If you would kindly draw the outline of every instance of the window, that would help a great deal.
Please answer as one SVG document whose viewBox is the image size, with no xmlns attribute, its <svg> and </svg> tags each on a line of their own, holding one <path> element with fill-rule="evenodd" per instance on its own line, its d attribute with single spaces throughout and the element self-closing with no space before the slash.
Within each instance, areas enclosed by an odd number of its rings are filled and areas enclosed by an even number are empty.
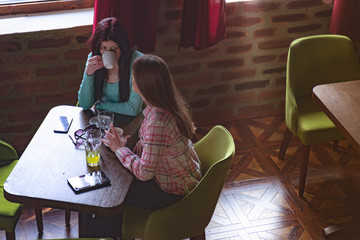
<svg viewBox="0 0 360 240">
<path fill-rule="evenodd" d="M 44 12 L 64 10 L 76 9 L 87 8 L 92 8 L 94 5 L 94 0 L 37 0 L 0 0 L 0 16 L 14 14 L 22 14 L 33 13 Z"/>
</svg>

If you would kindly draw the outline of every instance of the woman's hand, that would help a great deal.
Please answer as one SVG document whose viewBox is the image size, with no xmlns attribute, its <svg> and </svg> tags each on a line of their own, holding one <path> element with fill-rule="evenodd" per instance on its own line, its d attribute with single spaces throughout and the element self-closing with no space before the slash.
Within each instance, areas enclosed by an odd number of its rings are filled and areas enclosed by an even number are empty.
<svg viewBox="0 0 360 240">
<path fill-rule="evenodd" d="M 137 155 L 141 157 L 142 151 L 143 150 L 142 145 L 140 139 L 136 144 L 133 150 L 133 152 Z"/>
<path fill-rule="evenodd" d="M 87 66 L 85 72 L 86 70 L 86 74 L 90 76 L 93 75 L 95 71 L 104 67 L 102 59 L 102 57 L 98 55 L 92 56 L 94 57 L 89 58 Z"/>
<path fill-rule="evenodd" d="M 111 127 L 109 131 L 106 131 L 106 136 L 103 140 L 103 142 L 107 144 L 114 153 L 120 148 L 125 146 L 127 142 L 127 139 L 130 138 L 130 135 L 128 135 L 124 137 L 118 135 L 113 125 L 111 123 Z"/>
</svg>

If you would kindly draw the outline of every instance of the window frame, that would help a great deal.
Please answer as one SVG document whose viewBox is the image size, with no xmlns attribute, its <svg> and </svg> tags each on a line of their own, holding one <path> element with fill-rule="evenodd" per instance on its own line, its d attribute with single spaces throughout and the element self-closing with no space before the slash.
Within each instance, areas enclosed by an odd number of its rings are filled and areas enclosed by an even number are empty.
<svg viewBox="0 0 360 240">
<path fill-rule="evenodd" d="M 90 8 L 94 7 L 94 0 L 57 0 L 55 1 L 50 1 L 38 2 L 26 3 L 12 4 L 0 5 L 0 16 L 19 14 L 37 13 L 54 11 L 69 10 L 75 9 Z"/>
</svg>

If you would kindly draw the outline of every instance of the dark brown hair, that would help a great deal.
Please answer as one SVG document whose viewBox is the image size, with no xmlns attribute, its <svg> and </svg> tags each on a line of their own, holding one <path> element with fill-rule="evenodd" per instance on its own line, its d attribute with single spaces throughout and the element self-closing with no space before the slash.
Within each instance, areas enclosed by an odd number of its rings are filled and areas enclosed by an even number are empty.
<svg viewBox="0 0 360 240">
<path fill-rule="evenodd" d="M 91 47 L 92 52 L 92 56 L 100 55 L 100 46 L 103 41 L 111 40 L 118 44 L 121 52 L 121 55 L 118 62 L 119 68 L 119 100 L 122 102 L 128 100 L 130 93 L 130 86 L 129 82 L 130 78 L 130 63 L 132 55 L 134 48 L 129 39 L 125 26 L 120 21 L 115 18 L 106 18 L 98 22 L 95 31 L 88 41 L 88 43 Z M 95 100 L 100 100 L 102 97 L 103 85 L 109 71 L 105 68 L 97 70 L 94 74 L 94 81 L 95 89 L 94 94 Z"/>
<path fill-rule="evenodd" d="M 164 109 L 171 113 L 175 119 L 179 132 L 187 138 L 191 139 L 195 131 L 195 129 L 190 115 L 189 108 L 183 97 L 176 87 L 171 75 L 170 71 L 164 60 L 159 57 L 151 55 L 144 55 L 135 60 L 133 67 L 133 74 L 139 90 L 143 96 L 150 105 Z"/>
</svg>

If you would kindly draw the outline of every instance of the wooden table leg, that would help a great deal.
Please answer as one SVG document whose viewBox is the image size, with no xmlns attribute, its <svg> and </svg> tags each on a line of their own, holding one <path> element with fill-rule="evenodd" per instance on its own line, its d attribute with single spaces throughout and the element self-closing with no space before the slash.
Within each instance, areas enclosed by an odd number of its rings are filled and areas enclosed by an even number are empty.
<svg viewBox="0 0 360 240">
<path fill-rule="evenodd" d="M 41 207 L 35 207 L 35 212 L 37 225 L 38 231 L 40 233 L 44 232 L 43 231 L 43 225 L 42 212 Z"/>
<path fill-rule="evenodd" d="M 111 216 L 100 216 L 95 214 L 81 213 L 79 211 L 79 217 L 78 221 L 79 229 L 79 238 L 100 238 L 109 237 L 115 239 L 121 234 L 122 218 L 122 214 Z"/>
<path fill-rule="evenodd" d="M 71 227 L 70 226 L 71 211 L 67 209 L 65 209 L 65 223 L 67 228 Z"/>
<path fill-rule="evenodd" d="M 6 232 L 6 240 L 15 240 L 15 232 Z"/>
</svg>

